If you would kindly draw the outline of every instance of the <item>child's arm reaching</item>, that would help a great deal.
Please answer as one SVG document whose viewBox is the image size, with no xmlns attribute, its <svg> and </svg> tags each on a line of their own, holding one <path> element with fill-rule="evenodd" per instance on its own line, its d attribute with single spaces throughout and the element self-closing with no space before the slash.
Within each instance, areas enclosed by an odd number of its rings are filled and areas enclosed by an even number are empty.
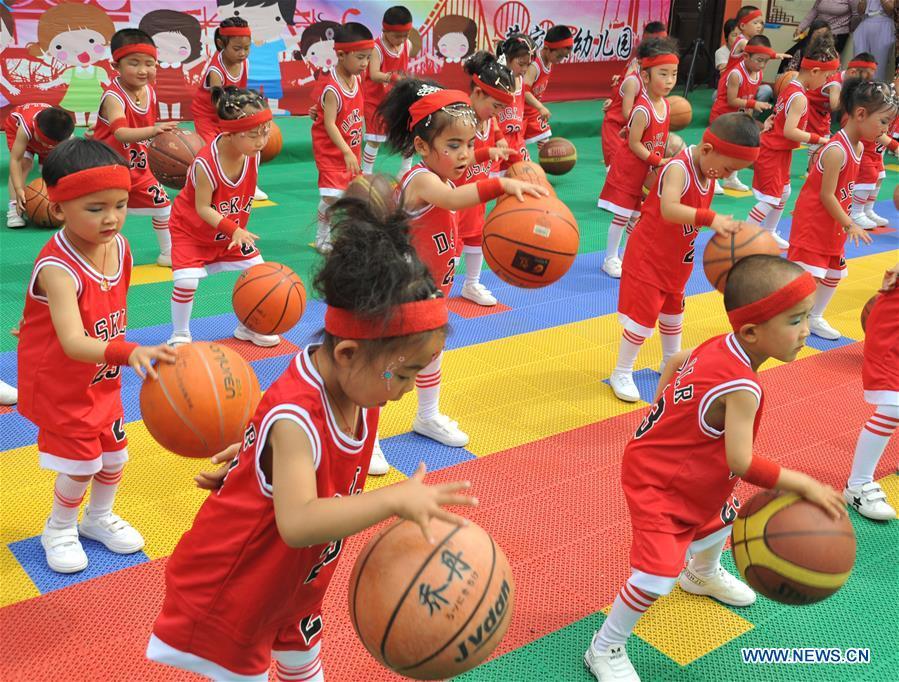
<svg viewBox="0 0 899 682">
<path fill-rule="evenodd" d="M 802 115 L 807 110 L 808 104 L 807 98 L 801 94 L 797 94 L 791 102 L 787 105 L 787 109 L 783 135 L 785 138 L 794 142 L 816 144 L 823 144 L 829 141 L 829 136 L 819 136 L 814 133 L 810 133 L 800 128 L 799 125 Z"/>
<path fill-rule="evenodd" d="M 631 113 L 636 99 L 639 93 L 640 88 L 638 83 L 633 79 L 626 79 L 621 86 L 621 92 L 622 102 L 621 106 L 623 116 L 625 120 L 629 119 Z"/>
<path fill-rule="evenodd" d="M 735 68 L 727 75 L 726 90 L 727 104 L 731 107 L 738 109 L 751 109 L 758 112 L 762 112 L 771 109 L 771 104 L 766 102 L 760 101 L 750 98 L 743 98 L 739 97 L 739 89 L 741 81 L 741 77 Z"/>
<path fill-rule="evenodd" d="M 844 161 L 843 152 L 835 146 L 831 146 L 821 157 L 820 162 L 823 169 L 821 187 L 819 198 L 829 215 L 842 226 L 847 233 L 848 237 L 857 246 L 860 240 L 868 245 L 873 242 L 872 238 L 864 229 L 857 225 L 843 209 L 835 194 L 841 168 Z"/>
<path fill-rule="evenodd" d="M 241 246 L 253 246 L 259 237 L 238 226 L 236 222 L 221 214 L 213 208 L 213 187 L 201 163 L 195 163 L 190 172 L 194 173 L 195 195 L 195 210 L 202 220 L 219 231 L 231 237 L 229 249 Z"/>
<path fill-rule="evenodd" d="M 100 113 L 107 122 L 108 120 L 115 139 L 124 144 L 139 142 L 154 137 L 162 132 L 171 131 L 177 127 L 177 121 L 161 122 L 154 125 L 140 128 L 132 128 L 126 127 L 126 115 L 121 103 L 113 97 L 105 97 L 102 102 L 100 108 Z"/>
<path fill-rule="evenodd" d="M 370 57 L 368 74 L 370 79 L 375 82 L 385 84 L 393 82 L 399 79 L 400 74 L 392 72 L 385 72 L 381 70 L 382 61 L 380 52 L 376 49 L 372 49 Z"/>
<path fill-rule="evenodd" d="M 336 123 L 336 119 L 338 111 L 338 100 L 336 95 L 329 90 L 326 90 L 322 98 L 322 112 L 324 128 L 333 144 L 340 150 L 343 155 L 347 171 L 354 175 L 358 175 L 361 171 L 358 160 L 350 147 L 343 138 L 338 129 Z"/>
<path fill-rule="evenodd" d="M 447 210 L 459 210 L 492 200 L 506 194 L 515 195 L 519 200 L 523 200 L 523 194 L 539 197 L 548 196 L 550 192 L 544 187 L 510 178 L 493 178 L 452 188 L 433 173 L 422 173 L 412 179 L 404 193 L 406 203 L 410 206 L 425 204 L 431 204 Z"/>
<path fill-rule="evenodd" d="M 543 118 L 548 121 L 551 116 L 551 112 L 542 103 L 531 91 L 531 89 L 539 74 L 538 66 L 532 62 L 528 67 L 523 79 L 524 87 L 524 98 L 526 103 L 536 109 Z"/>
<path fill-rule="evenodd" d="M 15 193 L 15 196 L 9 198 L 16 201 L 18 212 L 23 215 L 25 208 L 25 197 L 24 188 L 26 179 L 22 172 L 22 163 L 26 150 L 28 138 L 22 128 L 18 128 L 16 132 L 16 137 L 10 152 L 9 172 L 11 183 Z"/>
</svg>

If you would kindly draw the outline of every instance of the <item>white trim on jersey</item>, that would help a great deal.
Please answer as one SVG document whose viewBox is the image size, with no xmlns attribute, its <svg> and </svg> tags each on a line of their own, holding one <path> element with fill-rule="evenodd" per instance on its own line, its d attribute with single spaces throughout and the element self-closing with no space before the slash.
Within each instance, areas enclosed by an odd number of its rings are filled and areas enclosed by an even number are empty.
<svg viewBox="0 0 899 682">
<path fill-rule="evenodd" d="M 417 174 L 421 172 L 432 172 L 421 162 L 414 166 L 403 178 L 399 187 L 400 197 L 407 187 L 412 178 Z M 404 210 L 405 215 L 411 219 L 417 219 L 427 214 L 434 206 L 433 204 L 428 204 L 419 209 L 413 210 Z M 451 188 L 455 188 L 455 184 L 447 180 L 445 181 Z"/>
<path fill-rule="evenodd" d="M 815 164 L 816 169 L 823 175 L 824 171 L 823 167 L 821 164 L 822 158 L 824 154 L 830 147 L 834 147 L 840 150 L 843 156 L 840 167 L 841 172 L 847 166 L 848 156 L 844 147 L 837 139 L 833 139 L 822 147 L 816 159 Z M 838 134 L 843 132 L 841 129 Z"/>
<path fill-rule="evenodd" d="M 13 111 L 10 116 L 18 121 L 17 126 L 17 130 L 21 129 L 25 132 L 28 142 L 32 141 L 32 133 L 27 124 L 24 118 L 21 113 Z"/>
<path fill-rule="evenodd" d="M 798 81 L 794 80 L 790 83 L 796 83 L 801 88 L 801 92 L 795 92 L 789 96 L 784 105 L 784 109 L 783 110 L 785 118 L 789 115 L 789 109 L 793 101 L 796 97 L 801 95 L 807 99 L 806 92 L 802 84 Z M 808 102 L 806 102 L 806 113 L 808 109 Z"/>
<path fill-rule="evenodd" d="M 211 185 L 213 192 L 217 189 L 217 180 L 215 175 L 206 160 L 198 156 L 194 160 L 190 168 L 190 178 L 193 184 L 194 188 L 196 188 L 196 171 L 195 169 L 197 165 L 201 166 Z"/>
<path fill-rule="evenodd" d="M 127 118 L 127 106 L 120 94 L 111 90 L 105 90 L 101 96 L 98 108 L 98 119 L 108 125 L 111 123 L 99 113 L 103 110 L 103 103 L 107 97 L 112 97 L 117 99 L 126 113 L 125 118 Z"/>
<path fill-rule="evenodd" d="M 239 178 L 232 182 L 222 167 L 218 148 L 216 143 L 221 135 L 220 133 L 212 142 L 211 146 L 213 161 L 215 165 L 215 169 L 218 175 L 222 179 L 223 183 L 229 187 L 234 188 L 238 187 L 244 180 L 249 169 L 250 161 L 250 156 L 244 156 L 244 163 Z"/>
<path fill-rule="evenodd" d="M 117 242 L 119 257 L 119 266 L 117 272 L 111 277 L 97 271 L 93 265 L 83 258 L 81 254 L 70 243 L 61 229 L 54 237 L 58 246 L 72 258 L 73 258 L 88 277 L 101 284 L 105 281 L 110 286 L 118 285 L 123 273 L 125 256 L 124 239 L 117 233 L 114 238 Z"/>
<path fill-rule="evenodd" d="M 233 261 L 217 261 L 209 263 L 201 267 L 191 268 L 183 268 L 173 271 L 172 276 L 175 282 L 185 279 L 202 279 L 208 276 L 223 272 L 240 271 L 248 269 L 256 265 L 263 263 L 264 259 L 260 254 L 249 258 Z"/>
<path fill-rule="evenodd" d="M 864 390 L 864 400 L 870 404 L 889 406 L 899 406 L 899 390 Z"/>
<path fill-rule="evenodd" d="M 720 430 L 714 428 L 705 421 L 706 414 L 714 400 L 727 394 L 739 391 L 746 391 L 752 394 L 760 405 L 761 401 L 761 389 L 757 383 L 748 379 L 741 378 L 719 384 L 706 392 L 701 401 L 698 413 L 699 429 L 706 435 L 714 439 L 720 438 L 724 433 L 724 429 Z"/>
<path fill-rule="evenodd" d="M 113 79 L 113 86 L 119 90 L 119 95 L 124 97 L 127 103 L 123 103 L 126 109 L 130 106 L 133 110 L 139 114 L 144 115 L 150 112 L 155 99 L 152 86 L 148 84 L 145 86 L 147 90 L 147 102 L 145 107 L 141 108 L 133 101 L 121 84 L 119 75 Z"/>
<path fill-rule="evenodd" d="M 683 198 L 689 190 L 690 186 L 693 181 L 691 170 L 687 166 L 683 159 L 675 158 L 663 167 L 660 171 L 656 185 L 656 195 L 661 198 L 662 183 L 665 175 L 669 168 L 675 165 L 680 166 L 683 170 L 685 174 L 685 184 L 680 195 Z M 688 157 L 691 153 L 688 150 Z M 709 190 L 707 186 L 706 191 Z"/>
<path fill-rule="evenodd" d="M 291 403 L 283 403 L 274 406 L 267 412 L 260 423 L 259 432 L 257 439 L 254 445 L 255 449 L 254 467 L 261 492 L 267 497 L 272 497 L 272 486 L 266 479 L 261 467 L 260 459 L 271 427 L 279 420 L 288 420 L 294 423 L 306 434 L 312 448 L 313 462 L 316 472 L 320 464 L 322 452 L 321 438 L 309 413 L 306 409 Z"/>
<path fill-rule="evenodd" d="M 214 680 L 230 680 L 236 682 L 268 682 L 269 676 L 268 671 L 255 675 L 242 675 L 226 669 L 214 662 L 192 653 L 179 650 L 162 641 L 155 634 L 151 634 L 145 654 L 148 660 L 197 673 Z"/>
<path fill-rule="evenodd" d="M 737 341 L 734 333 L 729 333 L 724 341 L 731 352 L 747 366 L 751 368 L 751 361 L 748 355 L 745 351 L 739 344 Z"/>
<path fill-rule="evenodd" d="M 66 271 L 73 279 L 76 285 L 76 298 L 80 298 L 83 288 L 81 279 L 68 263 L 56 257 L 48 256 L 38 261 L 34 267 L 28 289 L 28 296 L 34 300 L 45 304 L 49 303 L 47 297 L 37 294 L 34 289 L 40 270 L 47 266 L 51 266 L 58 267 Z"/>
</svg>

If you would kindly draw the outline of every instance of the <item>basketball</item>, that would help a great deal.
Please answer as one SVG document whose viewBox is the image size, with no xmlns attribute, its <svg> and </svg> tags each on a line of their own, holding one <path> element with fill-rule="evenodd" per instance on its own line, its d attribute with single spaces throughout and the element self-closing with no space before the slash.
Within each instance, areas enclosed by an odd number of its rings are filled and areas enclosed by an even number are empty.
<svg viewBox="0 0 899 682">
<path fill-rule="evenodd" d="M 849 578 L 856 557 L 856 540 L 852 525 L 847 516 L 836 522 L 820 507 L 793 494 L 767 490 L 759 493 L 741 508 L 732 528 L 733 557 L 741 575 L 753 589 L 771 599 L 785 604 L 798 605 L 815 603 L 834 594 Z"/>
<path fill-rule="evenodd" d="M 187 173 L 194 159 L 204 146 L 203 140 L 197 133 L 177 128 L 171 131 L 163 132 L 153 138 L 147 148 L 147 157 L 151 172 L 164 185 L 173 189 L 182 189 L 186 182 Z"/>
<path fill-rule="evenodd" d="M 381 219 L 385 218 L 397 210 L 396 195 L 397 182 L 391 177 L 381 173 L 370 175 L 358 175 L 352 179 L 343 194 L 343 198 L 355 198 L 366 202 Z"/>
<path fill-rule="evenodd" d="M 786 71 L 778 76 L 776 79 L 773 87 L 775 94 L 779 94 L 781 90 L 785 85 L 798 76 L 798 71 Z"/>
<path fill-rule="evenodd" d="M 726 284 L 728 272 L 738 260 L 750 255 L 765 254 L 779 256 L 781 252 L 769 231 L 754 225 L 743 223 L 742 227 L 737 233 L 725 236 L 714 234 L 706 246 L 704 253 L 703 262 L 705 273 L 710 283 L 716 288 L 723 293 Z"/>
<path fill-rule="evenodd" d="M 529 161 L 519 161 L 509 166 L 506 171 L 506 177 L 515 179 L 546 187 L 554 197 L 556 192 L 548 179 L 545 171 L 539 164 Z"/>
<path fill-rule="evenodd" d="M 866 324 L 869 315 L 880 296 L 879 293 L 871 297 L 862 308 L 860 316 L 860 323 L 863 331 L 866 331 Z"/>
<path fill-rule="evenodd" d="M 28 183 L 24 189 L 25 195 L 25 214 L 29 221 L 35 225 L 42 227 L 60 227 L 62 223 L 55 218 L 50 211 L 50 204 L 45 183 L 43 179 L 39 177 Z"/>
<path fill-rule="evenodd" d="M 577 152 L 576 148 L 569 140 L 559 137 L 551 137 L 543 146 L 539 151 L 539 162 L 542 168 L 548 173 L 554 175 L 562 175 L 567 173 L 574 168 L 577 161 Z"/>
<path fill-rule="evenodd" d="M 484 228 L 483 250 L 488 266 L 503 280 L 521 288 L 537 288 L 549 285 L 561 278 L 571 266 L 578 252 L 579 240 L 579 228 L 576 220 L 567 206 L 554 196 L 540 197 L 525 196 L 522 202 L 511 196 L 499 201 L 487 217 Z"/>
<path fill-rule="evenodd" d="M 271 127 L 268 139 L 261 152 L 261 162 L 265 163 L 272 160 L 280 154 L 283 146 L 283 141 L 280 129 L 275 122 L 271 122 Z"/>
<path fill-rule="evenodd" d="M 292 328 L 302 316 L 306 306 L 306 291 L 301 279 L 293 270 L 281 264 L 272 262 L 263 262 L 243 271 L 235 283 L 232 295 L 232 303 L 236 314 L 241 323 L 254 332 L 266 335 L 280 334 Z"/>
<path fill-rule="evenodd" d="M 147 429 L 156 441 L 165 448 L 179 455 L 196 458 L 207 458 L 243 439 L 244 430 L 259 403 L 261 395 L 258 379 L 249 364 L 234 350 L 216 343 L 195 342 L 176 347 L 177 358 L 175 364 L 161 363 L 156 365 L 158 379 L 146 378 L 140 393 L 140 411 Z"/>
<path fill-rule="evenodd" d="M 359 555 L 349 581 L 349 612 L 355 630 L 365 647 L 378 662 L 402 675 L 416 679 L 446 679 L 463 673 L 484 661 L 501 641 L 512 619 L 515 590 L 512 572 L 503 552 L 486 531 L 474 523 L 462 527 L 433 518 L 430 523 L 437 544 L 431 545 L 425 540 L 418 524 L 403 520 L 394 522 L 373 537 Z"/>
<path fill-rule="evenodd" d="M 669 96 L 667 99 L 670 107 L 669 120 L 670 130 L 675 131 L 681 130 L 690 125 L 692 118 L 692 108 L 688 100 L 679 96 Z"/>
<path fill-rule="evenodd" d="M 665 156 L 670 158 L 673 157 L 681 151 L 687 146 L 683 138 L 675 133 L 669 133 L 665 149 Z"/>
</svg>

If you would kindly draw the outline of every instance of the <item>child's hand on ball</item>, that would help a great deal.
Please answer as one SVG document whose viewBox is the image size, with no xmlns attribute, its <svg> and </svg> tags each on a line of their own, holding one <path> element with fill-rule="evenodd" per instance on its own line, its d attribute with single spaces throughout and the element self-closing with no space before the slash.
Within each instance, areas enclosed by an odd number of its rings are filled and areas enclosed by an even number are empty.
<svg viewBox="0 0 899 682">
<path fill-rule="evenodd" d="M 430 529 L 430 520 L 435 517 L 457 525 L 467 525 L 467 519 L 444 509 L 443 505 L 454 505 L 477 506 L 478 499 L 461 493 L 470 487 L 470 481 L 459 481 L 434 485 L 423 484 L 426 471 L 425 462 L 421 462 L 413 477 L 397 485 L 393 512 L 398 516 L 419 525 L 426 540 L 433 545 L 435 541 Z"/>
</svg>

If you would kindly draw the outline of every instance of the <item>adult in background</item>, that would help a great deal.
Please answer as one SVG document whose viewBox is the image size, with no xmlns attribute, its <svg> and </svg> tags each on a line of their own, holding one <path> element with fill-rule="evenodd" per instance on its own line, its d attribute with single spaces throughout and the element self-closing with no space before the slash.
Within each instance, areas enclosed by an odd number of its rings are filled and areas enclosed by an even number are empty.
<svg viewBox="0 0 899 682">
<path fill-rule="evenodd" d="M 801 40 L 802 35 L 807 33 L 813 21 L 819 19 L 827 22 L 833 35 L 837 51 L 841 54 L 849 37 L 853 20 L 857 15 L 856 7 L 860 0 L 816 0 L 811 8 L 794 33 L 793 37 L 797 42 Z"/>
<path fill-rule="evenodd" d="M 853 37 L 855 52 L 869 52 L 875 56 L 878 64 L 875 80 L 884 81 L 891 81 L 890 55 L 896 44 L 896 34 L 894 22 L 892 17 L 896 0 L 859 0 L 857 6 L 858 14 L 864 17 L 853 33 Z"/>
<path fill-rule="evenodd" d="M 824 20 L 819 18 L 813 20 L 805 30 L 800 33 L 798 29 L 794 36 L 798 36 L 798 42 L 786 51 L 792 58 L 783 60 L 778 70 L 778 74 L 787 71 L 798 71 L 800 67 L 800 63 L 809 45 L 821 37 L 826 34 L 831 36 L 836 41 L 829 24 Z"/>
</svg>

